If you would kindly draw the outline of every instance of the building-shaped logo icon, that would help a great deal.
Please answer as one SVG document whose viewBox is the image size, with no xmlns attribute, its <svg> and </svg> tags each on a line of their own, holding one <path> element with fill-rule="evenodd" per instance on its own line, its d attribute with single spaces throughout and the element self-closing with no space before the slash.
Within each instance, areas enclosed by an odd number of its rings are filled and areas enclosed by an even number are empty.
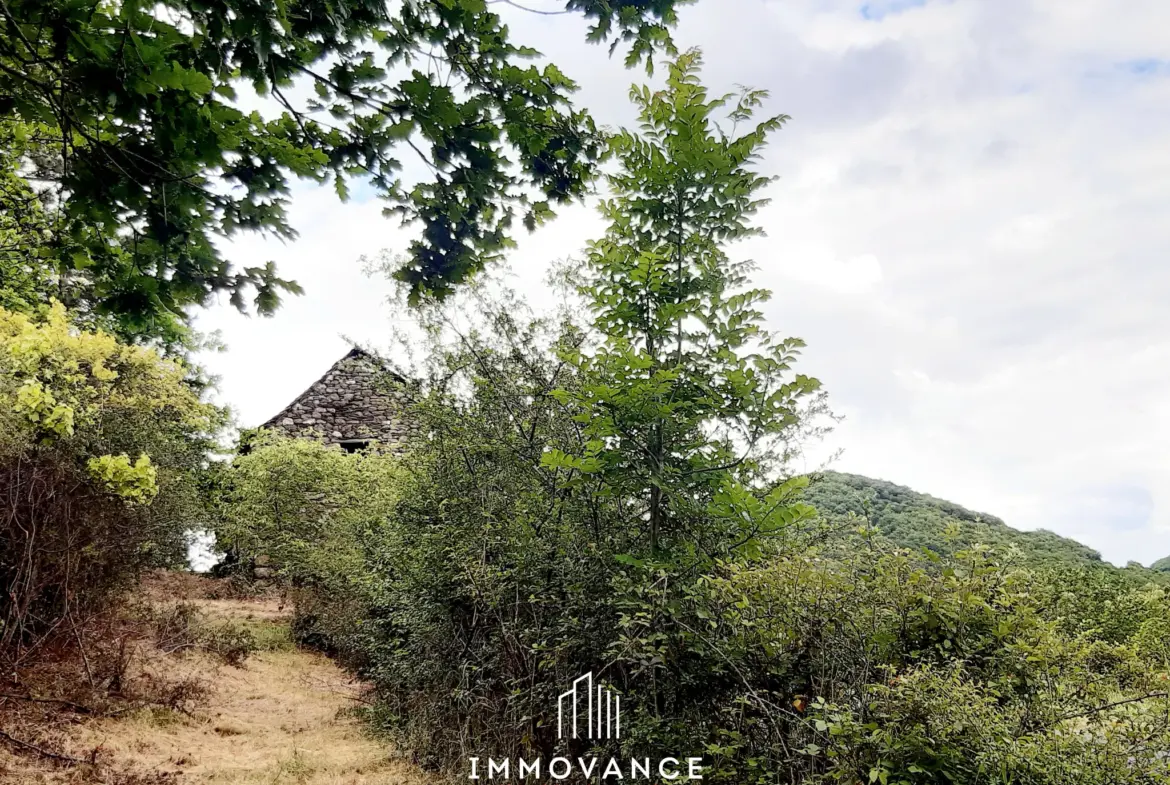
<svg viewBox="0 0 1170 785">
<path fill-rule="evenodd" d="M 600 685 L 594 688 L 592 671 L 576 679 L 569 690 L 558 697 L 558 737 L 584 738 L 594 740 L 620 738 L 620 695 Z M 571 712 L 571 718 L 565 711 Z"/>
</svg>

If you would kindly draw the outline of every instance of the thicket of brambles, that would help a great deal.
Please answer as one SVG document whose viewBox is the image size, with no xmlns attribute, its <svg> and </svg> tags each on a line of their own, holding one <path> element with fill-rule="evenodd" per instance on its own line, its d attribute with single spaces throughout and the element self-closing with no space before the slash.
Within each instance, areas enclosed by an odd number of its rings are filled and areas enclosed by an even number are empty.
<svg viewBox="0 0 1170 785">
<path fill-rule="evenodd" d="M 698 81 L 698 55 L 689 52 L 670 65 L 665 90 L 633 89 L 642 125 L 612 139 L 615 167 L 602 211 L 610 227 L 566 278 L 583 307 L 531 319 L 513 295 L 480 296 L 459 322 L 434 311 L 426 386 L 413 412 L 426 435 L 401 459 L 376 451 L 350 455 L 318 445 L 270 437 L 237 458 L 220 534 L 224 544 L 274 556 L 298 591 L 298 632 L 351 665 L 377 687 L 376 720 L 421 761 L 464 777 L 466 755 L 527 757 L 587 753 L 590 742 L 557 739 L 556 696 L 589 670 L 622 695 L 623 734 L 594 750 L 620 756 L 703 756 L 705 781 L 733 783 L 1156 783 L 1170 778 L 1170 604 L 1162 588 L 1085 564 L 1055 565 L 963 541 L 957 529 L 939 538 L 948 548 L 902 549 L 861 517 L 821 516 L 801 496 L 808 481 L 790 472 L 791 458 L 831 420 L 817 381 L 794 370 L 801 343 L 768 332 L 760 309 L 768 293 L 750 288 L 751 265 L 728 256 L 733 242 L 757 232 L 749 223 L 768 181 L 753 168 L 766 140 L 785 118 L 752 119 L 765 96 L 753 90 L 712 98 Z"/>
</svg>

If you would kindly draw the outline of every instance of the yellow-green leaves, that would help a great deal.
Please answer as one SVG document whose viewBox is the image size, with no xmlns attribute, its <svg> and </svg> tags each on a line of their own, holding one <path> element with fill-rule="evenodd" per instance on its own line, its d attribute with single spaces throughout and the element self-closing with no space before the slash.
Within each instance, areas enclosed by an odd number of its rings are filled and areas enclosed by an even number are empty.
<svg viewBox="0 0 1170 785">
<path fill-rule="evenodd" d="M 549 448 L 541 455 L 541 464 L 544 468 L 566 470 L 574 470 L 583 474 L 592 474 L 602 469 L 602 461 L 594 454 L 587 454 L 583 456 L 575 456 L 567 454 L 558 449 Z"/>
<path fill-rule="evenodd" d="M 38 380 L 32 378 L 17 389 L 13 411 L 24 416 L 29 421 L 50 435 L 61 436 L 72 435 L 74 428 L 74 412 L 71 406 L 59 404 L 51 392 Z"/>
<path fill-rule="evenodd" d="M 149 504 L 158 493 L 156 468 L 152 464 L 149 456 L 142 454 L 132 463 L 126 454 L 120 455 L 103 455 L 89 459 L 87 464 L 90 474 L 110 492 L 133 504 Z"/>
<path fill-rule="evenodd" d="M 75 329 L 64 307 L 55 301 L 40 317 L 0 309 L 0 367 L 9 383 L 0 385 L 0 406 L 17 414 L 39 441 L 48 442 L 74 435 L 75 431 L 95 422 L 104 410 L 168 411 L 189 426 L 200 427 L 209 423 L 210 410 L 184 382 L 184 369 L 178 363 L 164 359 L 151 349 L 123 344 L 107 333 Z"/>
<path fill-rule="evenodd" d="M 0 416 L 16 425 L 10 444 L 25 452 L 62 445 L 103 489 L 133 504 L 148 505 L 158 492 L 156 467 L 144 451 L 132 460 L 125 452 L 132 422 L 147 430 L 137 432 L 150 444 L 162 433 L 197 435 L 213 431 L 216 409 L 204 403 L 185 381 L 185 369 L 180 363 L 162 358 L 152 349 L 124 344 L 106 333 L 77 329 L 63 306 L 55 302 L 37 317 L 0 308 Z M 106 437 L 120 431 L 122 440 L 111 451 Z"/>
</svg>

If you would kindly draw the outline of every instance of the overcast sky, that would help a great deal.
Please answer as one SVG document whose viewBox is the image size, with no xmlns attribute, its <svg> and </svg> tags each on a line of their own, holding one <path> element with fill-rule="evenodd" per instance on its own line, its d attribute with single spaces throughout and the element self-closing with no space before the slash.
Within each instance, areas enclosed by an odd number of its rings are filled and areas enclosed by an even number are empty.
<svg viewBox="0 0 1170 785">
<path fill-rule="evenodd" d="M 734 251 L 759 263 L 759 283 L 776 292 L 767 312 L 772 327 L 809 342 L 800 370 L 822 379 L 843 421 L 825 447 L 844 451 L 834 468 L 889 480 L 996 515 L 1018 528 L 1047 528 L 1087 543 L 1113 562 L 1150 561 L 1170 553 L 1170 270 L 1170 35 L 1170 5 L 1163 0 L 1127 0 L 1124 11 L 1102 0 L 703 0 L 682 10 L 677 42 L 705 50 L 705 80 L 714 92 L 742 84 L 771 90 L 768 109 L 793 116 L 768 149 L 764 169 L 780 176 L 759 219 L 769 234 Z M 279 411 L 347 350 L 345 337 L 384 348 L 409 316 L 385 301 L 393 286 L 363 274 L 360 256 L 405 249 L 411 236 L 369 199 L 340 204 L 329 190 L 297 187 L 290 215 L 301 238 L 289 244 L 244 237 L 226 249 L 237 264 L 273 261 L 307 290 L 270 319 L 240 317 L 225 302 L 199 317 L 200 330 L 220 330 L 231 351 L 203 357 L 243 425 L 255 426 Z M 584 23 L 578 17 L 526 15 L 502 6 L 517 38 L 546 52 L 583 86 L 577 100 L 607 126 L 631 121 L 627 87 L 645 78 L 584 43 Z M 521 287 L 539 297 L 539 280 L 551 260 L 574 254 L 602 228 L 587 207 L 572 209 L 535 235 L 523 237 L 511 263 Z M 531 8 L 556 8 L 552 0 L 525 0 Z"/>
</svg>

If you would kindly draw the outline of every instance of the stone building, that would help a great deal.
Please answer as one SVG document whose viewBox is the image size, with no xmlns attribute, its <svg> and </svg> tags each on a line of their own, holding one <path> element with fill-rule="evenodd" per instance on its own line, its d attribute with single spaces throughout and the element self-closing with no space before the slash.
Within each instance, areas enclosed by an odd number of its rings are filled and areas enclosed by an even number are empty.
<svg viewBox="0 0 1170 785">
<path fill-rule="evenodd" d="M 302 394 L 263 426 L 291 436 L 317 439 L 329 444 L 335 444 L 350 452 L 361 449 L 375 441 L 385 446 L 403 445 L 416 430 L 407 417 L 406 409 L 411 397 L 410 383 L 403 377 L 385 366 L 374 356 L 358 348 L 353 348 Z"/>
</svg>

